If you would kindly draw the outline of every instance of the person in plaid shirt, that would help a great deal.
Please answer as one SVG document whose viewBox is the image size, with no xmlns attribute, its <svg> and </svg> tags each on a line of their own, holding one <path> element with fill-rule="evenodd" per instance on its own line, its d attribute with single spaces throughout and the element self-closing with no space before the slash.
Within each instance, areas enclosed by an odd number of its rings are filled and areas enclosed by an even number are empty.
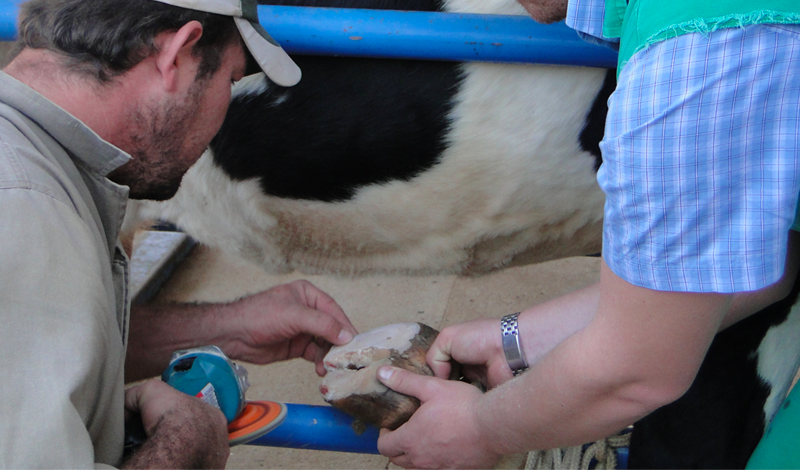
<svg viewBox="0 0 800 470">
<path fill-rule="evenodd" d="M 491 467 L 501 455 L 591 442 L 617 432 L 656 409 L 677 399 L 689 388 L 716 333 L 787 295 L 797 274 L 796 235 L 791 232 L 800 193 L 800 26 L 797 11 L 778 15 L 737 15 L 732 23 L 695 21 L 699 30 L 659 38 L 636 49 L 619 70 L 617 90 L 611 95 L 598 180 L 607 197 L 600 282 L 594 285 L 522 312 L 516 319 L 523 358 L 529 368 L 516 379 L 507 361 L 496 320 L 482 320 L 444 328 L 427 357 L 438 378 L 422 377 L 385 366 L 378 374 L 389 388 L 418 397 L 423 405 L 405 426 L 381 436 L 379 450 L 403 467 Z M 616 48 L 630 46 L 609 34 L 606 8 L 631 8 L 625 0 L 519 0 L 537 21 L 551 22 L 563 19 L 586 40 Z M 484 394 L 466 384 L 447 381 L 451 360 L 474 366 L 491 390 Z M 722 9 L 736 1 L 711 5 Z"/>
</svg>

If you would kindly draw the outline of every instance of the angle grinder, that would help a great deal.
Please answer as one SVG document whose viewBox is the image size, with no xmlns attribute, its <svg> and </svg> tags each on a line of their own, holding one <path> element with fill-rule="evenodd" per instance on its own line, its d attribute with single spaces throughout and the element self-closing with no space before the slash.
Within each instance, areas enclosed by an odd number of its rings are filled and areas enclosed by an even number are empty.
<svg viewBox="0 0 800 470">
<path fill-rule="evenodd" d="M 162 374 L 161 379 L 175 389 L 198 398 L 210 405 L 220 409 L 228 421 L 229 442 L 231 446 L 247 443 L 269 432 L 282 423 L 287 413 L 287 406 L 282 403 L 267 401 L 246 401 L 245 393 L 249 387 L 246 369 L 230 360 L 218 346 L 205 346 L 174 352 L 167 368 Z M 133 452 L 145 441 L 146 435 L 140 418 L 127 420 L 125 434 L 125 455 Z"/>
</svg>

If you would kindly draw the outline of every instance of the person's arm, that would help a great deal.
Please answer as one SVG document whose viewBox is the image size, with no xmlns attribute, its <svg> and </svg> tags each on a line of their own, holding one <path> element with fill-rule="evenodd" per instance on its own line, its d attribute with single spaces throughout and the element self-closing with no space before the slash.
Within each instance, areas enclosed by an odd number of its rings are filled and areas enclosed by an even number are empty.
<svg viewBox="0 0 800 470">
<path fill-rule="evenodd" d="M 357 332 L 339 305 L 329 296 L 307 281 L 297 281 L 225 304 L 167 304 L 132 307 L 128 351 L 126 362 L 126 382 L 154 376 L 161 373 L 167 366 L 173 350 L 209 345 L 219 346 L 230 358 L 260 364 L 300 357 L 315 363 L 317 373 L 323 376 L 325 372 L 322 359 L 331 346 L 348 343 Z"/>
<path fill-rule="evenodd" d="M 499 318 L 467 322 L 443 328 L 427 355 L 427 360 L 437 377 L 449 378 L 451 370 L 451 363 L 453 359 L 464 366 L 465 377 L 482 382 L 487 388 L 492 388 L 513 378 L 502 349 L 502 341 L 499 331 Z M 529 365 L 534 364 L 567 338 L 590 323 L 598 308 L 600 297 L 600 284 L 596 283 L 579 290 L 522 311 L 518 318 L 521 346 Z M 720 331 L 786 297 L 791 290 L 800 267 L 800 234 L 790 230 L 784 274 L 779 281 L 760 290 L 733 294 L 730 306 L 720 326 Z"/>
<path fill-rule="evenodd" d="M 391 376 L 382 380 L 390 388 L 419 397 L 423 405 L 407 423 L 394 432 L 383 432 L 378 449 L 403 467 L 467 467 L 491 465 L 501 455 L 535 449 L 544 449 L 590 442 L 616 432 L 657 408 L 680 397 L 690 385 L 710 343 L 719 328 L 731 302 L 730 295 L 658 292 L 634 286 L 617 277 L 603 263 L 597 310 L 588 325 L 571 335 L 522 375 L 484 394 L 471 391 L 466 384 L 419 376 L 388 367 L 380 372 L 392 371 Z"/>
<path fill-rule="evenodd" d="M 125 390 L 125 408 L 129 419 L 141 419 L 147 438 L 142 445 L 123 463 L 122 468 L 192 468 L 196 469 L 217 468 L 224 468 L 229 454 L 228 436 L 226 419 L 220 410 L 197 399 L 176 390 L 157 378 Z"/>
<path fill-rule="evenodd" d="M 502 338 L 500 332 L 500 318 L 494 318 L 467 322 L 446 327 L 440 333 L 425 358 L 437 377 L 446 378 L 450 376 L 453 359 L 463 366 L 465 378 L 481 382 L 488 388 L 492 388 L 513 378 L 502 348 Z M 600 285 L 596 283 L 582 289 L 529 308 L 521 312 L 518 318 L 521 346 L 529 366 L 535 363 L 568 337 L 585 327 L 593 318 L 598 306 Z"/>
</svg>

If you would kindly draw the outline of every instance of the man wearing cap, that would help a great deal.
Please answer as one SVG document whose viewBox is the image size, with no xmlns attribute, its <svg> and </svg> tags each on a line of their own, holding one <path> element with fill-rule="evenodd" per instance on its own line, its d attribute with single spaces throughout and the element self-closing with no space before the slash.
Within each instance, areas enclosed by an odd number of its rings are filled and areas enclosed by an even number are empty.
<svg viewBox="0 0 800 470">
<path fill-rule="evenodd" d="M 323 374 L 322 357 L 331 344 L 346 344 L 356 331 L 339 306 L 331 298 L 307 282 L 295 282 L 229 303 L 131 307 L 127 289 L 128 261 L 117 240 L 128 197 L 162 199 L 173 195 L 184 172 L 201 154 L 222 123 L 229 102 L 231 83 L 245 75 L 248 62 L 257 63 L 273 82 L 290 87 L 301 78 L 298 68 L 258 25 L 254 1 L 219 0 L 32 0 L 21 7 L 16 55 L 0 75 L 0 326 L 0 466 L 17 468 L 113 466 L 195 468 L 224 466 L 228 455 L 226 423 L 221 412 L 154 379 L 125 391 L 124 382 L 155 376 L 165 369 L 172 351 L 215 343 L 233 359 L 262 364 L 300 356 L 315 363 L 317 372 Z M 123 463 L 124 417 L 139 413 L 148 437 L 143 447 Z"/>
</svg>

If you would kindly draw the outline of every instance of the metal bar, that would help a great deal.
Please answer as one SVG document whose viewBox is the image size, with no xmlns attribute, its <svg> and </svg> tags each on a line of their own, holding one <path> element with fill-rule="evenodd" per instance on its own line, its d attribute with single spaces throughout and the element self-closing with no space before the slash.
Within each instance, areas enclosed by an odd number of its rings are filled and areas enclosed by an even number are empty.
<svg viewBox="0 0 800 470">
<path fill-rule="evenodd" d="M 287 408 L 287 413 L 281 424 L 266 434 L 246 443 L 245 445 L 263 446 L 369 454 L 379 454 L 377 443 L 380 431 L 372 425 L 357 424 L 352 416 L 330 406 L 283 403 Z M 620 447 L 609 451 L 616 452 L 618 469 L 628 469 L 629 447 Z"/>
<path fill-rule="evenodd" d="M 575 32 L 562 23 L 544 26 L 525 16 L 462 14 L 435 12 L 369 10 L 272 6 L 260 5 L 259 12 L 260 21 L 270 33 L 289 53 L 302 54 L 464 61 L 516 62 L 590 66 L 595 67 L 616 67 L 617 53 L 609 49 L 587 43 L 579 38 Z"/>
<path fill-rule="evenodd" d="M 542 25 L 525 16 L 487 15 L 429 12 L 272 6 L 260 5 L 259 12 L 261 22 L 274 38 L 291 54 L 329 55 L 405 59 L 534 63 L 607 67 L 616 67 L 616 53 L 608 49 L 586 43 L 562 23 Z M 19 0 L 0 0 L 0 40 L 13 40 L 16 34 L 16 19 Z"/>
<path fill-rule="evenodd" d="M 19 1 L 15 0 L 0 0 L 0 41 L 13 41 L 16 37 L 16 21 L 18 13 L 18 7 Z"/>
<path fill-rule="evenodd" d="M 379 430 L 373 426 L 367 425 L 356 426 L 353 417 L 339 410 L 329 406 L 306 405 L 286 403 L 287 412 L 283 422 L 273 430 L 260 437 L 246 443 L 246 445 L 267 446 L 371 454 L 379 454 L 377 447 L 377 442 L 379 435 Z"/>
</svg>

